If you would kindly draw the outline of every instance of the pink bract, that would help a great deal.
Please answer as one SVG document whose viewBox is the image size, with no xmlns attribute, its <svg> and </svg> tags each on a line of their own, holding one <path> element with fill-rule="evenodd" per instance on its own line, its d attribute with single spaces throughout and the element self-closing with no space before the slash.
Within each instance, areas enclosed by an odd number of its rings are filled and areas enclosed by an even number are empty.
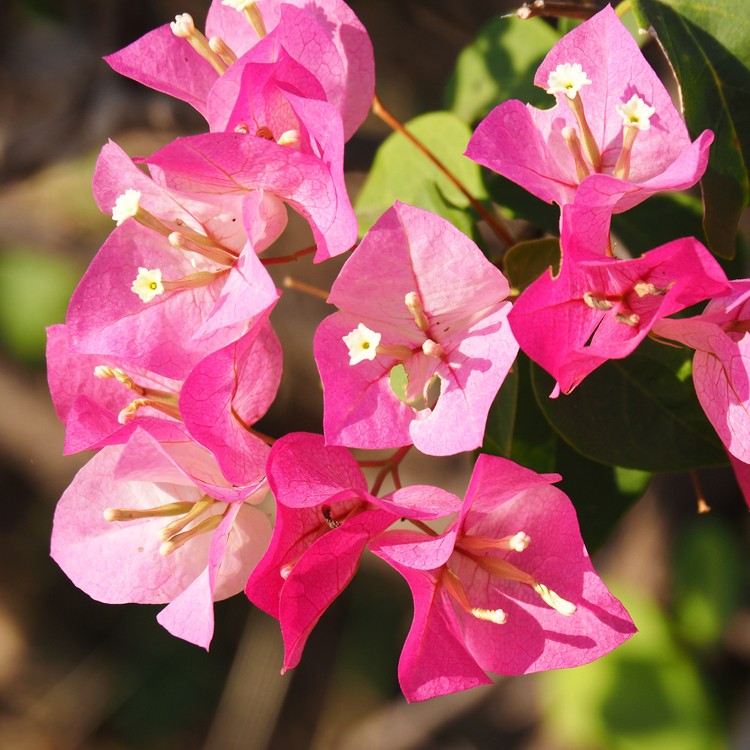
<svg viewBox="0 0 750 750">
<path fill-rule="evenodd" d="M 269 549 L 248 580 L 246 594 L 253 603 L 279 620 L 285 647 L 284 670 L 296 666 L 309 633 L 327 608 L 355 575 L 362 552 L 370 540 L 402 517 L 431 518 L 455 512 L 460 504 L 457 497 L 436 488 L 405 488 L 380 499 L 369 494 L 365 479 L 354 457 L 345 448 L 325 445 L 322 436 L 303 433 L 292 433 L 280 438 L 272 448 L 267 467 L 270 486 L 277 502 L 277 517 Z"/>
<path fill-rule="evenodd" d="M 580 535 L 575 510 L 566 495 L 550 485 L 560 477 L 540 475 L 505 459 L 483 455 L 479 456 L 459 517 L 440 538 L 409 531 L 386 532 L 371 543 L 369 548 L 405 576 L 414 597 L 414 619 L 399 662 L 399 682 L 408 701 L 419 701 L 492 682 L 485 672 L 517 674 L 583 665 L 613 650 L 636 631 L 628 614 L 595 573 Z M 548 605 L 530 582 L 541 583 L 555 606 Z M 508 546 L 518 534 L 528 539 L 517 550 Z"/>
<path fill-rule="evenodd" d="M 319 80 L 329 102 L 335 106 L 343 119 L 347 140 L 367 116 L 374 92 L 374 62 L 372 46 L 364 28 L 350 8 L 340 0 L 318 0 L 315 4 L 302 0 L 285 1 L 264 0 L 258 4 L 269 34 L 261 41 L 242 14 L 214 0 L 206 23 L 206 37 L 220 36 L 240 59 L 229 68 L 229 73 L 249 59 L 267 61 L 276 48 L 282 48 Z M 221 79 L 217 71 L 184 39 L 176 38 L 167 23 L 105 59 L 115 70 L 144 84 L 185 101 L 207 116 L 212 88 Z M 251 56 L 245 54 L 252 50 L 258 52 Z"/>
<path fill-rule="evenodd" d="M 172 634 L 208 649 L 213 633 L 213 602 L 238 593 L 266 546 L 271 531 L 265 514 L 247 504 L 260 502 L 266 491 L 265 483 L 244 499 L 235 498 L 232 487 L 223 491 L 217 466 L 212 467 L 205 451 L 194 444 L 161 444 L 140 430 L 124 445 L 104 447 L 78 474 L 57 505 L 52 535 L 51 554 L 70 579 L 90 596 L 106 603 L 169 603 L 156 618 Z M 219 525 L 179 545 L 167 555 L 159 552 L 164 540 L 158 536 L 161 529 L 180 516 L 105 521 L 105 508 L 147 509 L 175 502 L 194 504 L 205 497 L 208 484 L 196 484 L 193 477 L 196 473 L 215 482 L 212 496 L 217 501 L 186 528 L 220 515 Z"/>
<path fill-rule="evenodd" d="M 324 432 L 328 443 L 364 448 L 397 447 L 413 443 L 420 451 L 434 455 L 447 455 L 481 446 L 488 410 L 516 355 L 518 347 L 507 325 L 509 287 L 501 272 L 486 260 L 476 245 L 447 221 L 431 213 L 398 202 L 379 219 L 346 262 L 332 288 L 328 301 L 342 310 L 323 321 L 315 335 L 314 351 L 324 388 Z M 350 365 L 344 337 L 361 324 L 382 335 L 382 346 L 389 347 L 372 359 Z M 401 363 L 408 378 L 405 399 L 432 398 L 428 392 L 433 376 L 441 381 L 438 401 L 420 410 L 399 399 L 391 384 L 391 370 Z M 406 303 L 407 296 L 425 314 L 421 327 Z"/>
<path fill-rule="evenodd" d="M 609 359 L 624 358 L 635 349 L 659 319 L 713 296 L 728 292 L 727 277 L 709 252 L 695 238 L 678 239 L 631 260 L 603 257 L 589 249 L 593 244 L 582 230 L 577 232 L 572 222 L 564 221 L 567 209 L 563 210 L 562 261 L 559 275 L 555 277 L 551 270 L 544 273 L 524 291 L 515 303 L 509 317 L 510 325 L 523 351 L 552 375 L 558 382 L 553 395 L 570 392 L 591 372 Z"/>
<path fill-rule="evenodd" d="M 591 174 L 582 178 L 578 176 L 574 159 L 561 133 L 566 126 L 579 130 L 576 118 L 561 92 L 556 94 L 557 102 L 551 109 L 539 110 L 514 99 L 500 104 L 477 127 L 466 152 L 468 157 L 508 178 L 543 200 L 564 205 L 572 203 L 593 222 L 608 225 L 611 214 L 628 210 L 658 191 L 683 189 L 695 185 L 705 170 L 713 134 L 705 130 L 692 144 L 684 123 L 665 88 L 612 8 L 607 7 L 563 37 L 549 53 L 537 71 L 534 84 L 547 90 L 549 75 L 561 64 L 579 64 L 591 82 L 581 88 L 579 94 L 591 132 L 601 155 L 601 165 L 598 171 L 587 162 Z M 628 102 L 635 94 L 656 110 L 649 129 L 640 131 L 632 148 L 630 172 L 625 180 L 612 175 L 623 145 L 623 118 L 617 113 L 616 106 Z"/>
<path fill-rule="evenodd" d="M 702 315 L 690 318 L 661 320 L 653 329 L 656 334 L 682 343 L 696 350 L 693 360 L 693 381 L 701 405 L 729 453 L 741 464 L 750 464 L 750 279 L 731 281 L 731 294 L 710 301 Z"/>
</svg>

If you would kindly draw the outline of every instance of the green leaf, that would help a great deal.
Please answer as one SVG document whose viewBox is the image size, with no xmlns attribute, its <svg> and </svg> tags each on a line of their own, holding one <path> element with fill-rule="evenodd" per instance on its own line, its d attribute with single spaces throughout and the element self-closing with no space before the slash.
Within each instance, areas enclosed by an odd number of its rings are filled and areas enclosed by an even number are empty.
<svg viewBox="0 0 750 750">
<path fill-rule="evenodd" d="M 552 266 L 555 274 L 558 273 L 560 257 L 560 243 L 558 238 L 543 238 L 537 240 L 523 241 L 511 247 L 504 257 L 504 270 L 512 288 L 520 293 Z"/>
<path fill-rule="evenodd" d="M 502 176 L 493 173 L 488 176 L 487 183 L 487 188 L 493 202 L 508 210 L 513 218 L 524 219 L 545 232 L 555 235 L 559 234 L 560 210 L 558 206 L 544 202 L 521 187 Z"/>
<path fill-rule="evenodd" d="M 747 171 L 750 160 L 750 16 L 744 3 L 731 0 L 633 0 L 634 13 L 643 28 L 652 27 L 672 65 L 680 85 L 687 126 L 693 139 L 705 129 L 711 129 L 715 135 L 708 167 L 702 182 L 705 211 L 704 226 L 709 245 L 716 254 L 731 258 L 735 251 L 735 238 L 740 215 L 750 201 L 750 179 Z"/>
<path fill-rule="evenodd" d="M 489 411 L 483 445 L 480 451 L 493 455 L 510 458 L 512 454 L 513 434 L 516 424 L 519 382 L 519 370 L 517 363 L 507 375 Z"/>
<path fill-rule="evenodd" d="M 466 218 L 458 219 L 470 208 L 470 202 L 466 196 L 442 171 L 405 136 L 394 132 L 383 143 L 377 151 L 372 168 L 355 203 L 355 210 L 359 221 L 360 233 L 364 234 L 387 209 L 397 200 L 435 212 L 454 223 L 460 230 L 465 231 Z M 479 165 L 463 156 L 472 133 L 470 127 L 451 112 L 433 112 L 418 117 L 406 124 L 406 128 L 446 166 L 475 199 L 481 200 L 487 197 Z"/>
<path fill-rule="evenodd" d="M 517 18 L 498 17 L 481 29 L 476 39 L 461 52 L 446 90 L 446 106 L 468 123 L 476 122 L 488 114 L 494 106 L 507 99 L 516 99 L 537 105 L 550 106 L 554 103 L 551 97 L 532 83 L 538 66 L 560 36 L 554 29 L 539 18 L 533 18 L 523 22 Z"/>
<path fill-rule="evenodd" d="M 646 471 L 686 471 L 699 467 L 725 465 L 727 461 L 723 448 L 697 400 L 691 378 L 678 376 L 689 353 L 685 350 L 668 347 L 647 340 L 626 359 L 609 361 L 590 374 L 571 394 L 552 399 L 548 397 L 555 380 L 535 364 L 532 368 L 533 385 L 541 410 L 563 439 L 584 455 L 601 463 Z"/>
</svg>

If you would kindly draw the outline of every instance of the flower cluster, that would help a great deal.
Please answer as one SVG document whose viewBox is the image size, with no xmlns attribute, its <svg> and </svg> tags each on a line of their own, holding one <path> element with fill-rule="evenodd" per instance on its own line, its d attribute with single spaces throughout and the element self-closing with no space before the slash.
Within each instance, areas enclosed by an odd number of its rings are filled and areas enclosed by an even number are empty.
<svg viewBox="0 0 750 750">
<path fill-rule="evenodd" d="M 66 426 L 66 451 L 98 450 L 61 498 L 53 524 L 52 555 L 78 587 L 104 602 L 166 602 L 157 620 L 173 634 L 207 648 L 213 635 L 213 602 L 244 590 L 251 601 L 280 621 L 287 670 L 298 663 L 308 635 L 370 550 L 404 577 L 414 597 L 414 620 L 399 663 L 399 681 L 408 700 L 420 700 L 490 682 L 486 672 L 513 674 L 584 664 L 615 648 L 634 632 L 633 622 L 593 570 L 570 499 L 553 486 L 559 476 L 538 474 L 505 458 L 480 454 L 464 500 L 435 486 L 401 486 L 397 466 L 410 447 L 436 457 L 482 448 L 489 411 L 521 348 L 557 379 L 556 393 L 568 393 L 605 360 L 627 356 L 650 331 L 696 348 L 696 382 L 710 416 L 735 459 L 749 465 L 746 331 L 747 282 L 731 285 L 706 249 L 693 239 L 676 240 L 635 259 L 614 258 L 609 243 L 609 218 L 660 190 L 687 187 L 701 178 L 712 136 L 708 131 L 692 143 L 667 93 L 609 7 L 561 40 L 538 69 L 537 83 L 558 100 L 555 108 L 539 111 L 514 101 L 501 104 L 476 130 L 466 154 L 561 207 L 561 269 L 541 276 L 511 304 L 509 282 L 476 245 L 445 219 L 401 202 L 386 211 L 348 257 L 327 299 L 338 308 L 315 332 L 314 352 L 324 391 L 323 435 L 292 433 L 273 440 L 252 429 L 276 397 L 283 357 L 269 318 L 279 295 L 261 256 L 286 228 L 286 203 L 310 223 L 317 263 L 350 250 L 357 242 L 357 224 L 343 180 L 343 145 L 365 118 L 373 98 L 374 62 L 367 33 L 343 0 L 213 0 L 203 34 L 186 13 L 106 59 L 116 71 L 192 104 L 207 120 L 209 132 L 176 140 L 149 157 L 132 160 L 113 142 L 103 147 L 94 176 L 95 199 L 117 224 L 73 294 L 65 324 L 48 330 L 49 384 L 58 414 Z M 382 468 L 371 487 L 350 449 L 396 449 L 390 459 L 361 463 Z M 713 299 L 701 317 L 676 320 L 667 317 L 705 299 Z M 259 508 L 269 488 L 275 500 L 275 523 Z M 396 489 L 380 493 L 389 474 Z"/>
</svg>

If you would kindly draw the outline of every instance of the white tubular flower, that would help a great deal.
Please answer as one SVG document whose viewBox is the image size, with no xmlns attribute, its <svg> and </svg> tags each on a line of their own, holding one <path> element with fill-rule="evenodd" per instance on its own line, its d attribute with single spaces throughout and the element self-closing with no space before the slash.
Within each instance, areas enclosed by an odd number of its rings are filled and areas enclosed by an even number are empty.
<svg viewBox="0 0 750 750">
<path fill-rule="evenodd" d="M 360 322 L 358 327 L 342 338 L 349 350 L 350 361 L 349 365 L 355 365 L 364 360 L 374 360 L 377 354 L 377 348 L 381 339 L 381 334 L 373 331 Z"/>
<path fill-rule="evenodd" d="M 627 128 L 630 127 L 640 130 L 648 130 L 650 127 L 650 118 L 655 114 L 655 109 L 644 102 L 638 95 L 634 94 L 627 103 L 616 105 L 616 111 L 623 119 L 623 126 Z"/>
<path fill-rule="evenodd" d="M 123 194 L 118 197 L 112 211 L 112 218 L 119 227 L 127 218 L 135 217 L 137 215 L 140 205 L 141 192 L 134 189 L 127 189 Z"/>
<path fill-rule="evenodd" d="M 131 287 L 131 291 L 138 295 L 142 302 L 147 303 L 154 299 L 157 296 L 163 294 L 165 290 L 162 281 L 162 274 L 159 268 L 151 270 L 143 267 L 139 267 L 138 274 Z"/>
<path fill-rule="evenodd" d="M 583 86 L 591 84 L 592 82 L 584 71 L 579 63 L 565 63 L 557 66 L 548 78 L 548 87 L 545 91 L 549 94 L 563 93 L 570 99 L 574 99 Z"/>
</svg>

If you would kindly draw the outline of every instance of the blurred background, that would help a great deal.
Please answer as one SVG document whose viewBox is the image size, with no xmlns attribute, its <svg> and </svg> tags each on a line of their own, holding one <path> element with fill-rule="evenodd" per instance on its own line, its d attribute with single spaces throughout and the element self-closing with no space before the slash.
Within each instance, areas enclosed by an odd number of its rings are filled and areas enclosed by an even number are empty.
<svg viewBox="0 0 750 750">
<path fill-rule="evenodd" d="M 748 512 L 730 476 L 719 470 L 700 473 L 713 512 L 698 516 L 692 483 L 686 476 L 659 476 L 595 557 L 596 567 L 629 610 L 642 632 L 620 650 L 588 667 L 551 674 L 497 680 L 497 685 L 421 704 L 407 705 L 398 691 L 395 668 L 411 618 L 411 599 L 405 584 L 376 560 L 365 558 L 359 575 L 314 631 L 300 666 L 282 677 L 278 623 L 251 608 L 242 595 L 216 605 L 216 633 L 209 653 L 170 637 L 155 621 L 157 606 L 103 606 L 76 589 L 47 556 L 54 504 L 87 456 L 62 457 L 63 434 L 47 394 L 44 366 L 44 326 L 63 321 L 69 295 L 113 225 L 94 205 L 90 185 L 95 158 L 107 138 L 113 138 L 132 156 L 149 154 L 175 137 L 204 130 L 203 120 L 187 106 L 119 77 L 100 59 L 182 12 L 190 12 L 201 27 L 209 3 L 195 0 L 3 0 L 0 10 L 3 43 L 0 47 L 0 402 L 0 750 L 295 750 L 300 749 L 571 750 L 695 750 L 750 747 L 750 599 L 748 585 Z M 351 0 L 351 5 L 373 37 L 380 98 L 401 121 L 444 106 L 444 89 L 458 55 L 486 22 L 513 4 L 496 0 Z M 283 297 L 273 318 L 285 348 L 286 373 L 278 399 L 260 429 L 274 436 L 300 429 L 320 431 L 321 394 L 311 354 L 312 331 L 328 310 L 321 301 L 289 291 Z M 404 482 L 431 482 L 463 495 L 472 462 L 467 456 L 450 459 L 408 459 Z M 352 192 L 359 187 L 387 128 L 371 117 L 347 147 L 347 170 Z M 341 265 L 336 260 L 314 269 L 306 260 L 292 269 L 296 277 L 326 288 Z M 297 221 L 277 251 L 281 254 L 304 247 L 310 237 Z"/>
</svg>

